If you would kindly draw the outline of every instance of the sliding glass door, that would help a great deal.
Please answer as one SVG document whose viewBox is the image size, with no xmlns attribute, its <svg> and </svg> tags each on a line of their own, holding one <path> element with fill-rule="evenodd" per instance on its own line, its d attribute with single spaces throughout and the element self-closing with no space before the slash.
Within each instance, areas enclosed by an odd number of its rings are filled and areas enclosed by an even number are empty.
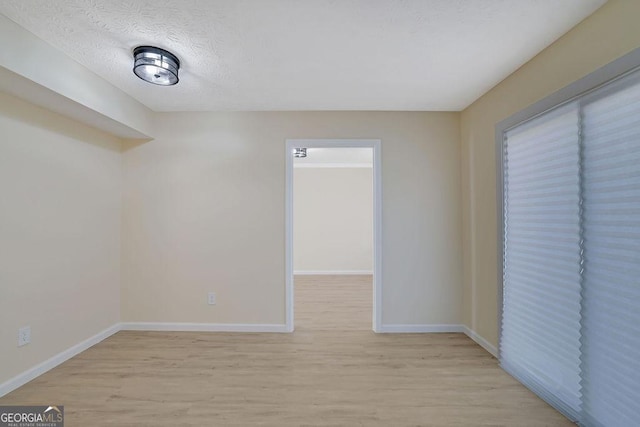
<svg viewBox="0 0 640 427">
<path fill-rule="evenodd" d="M 584 145 L 583 163 L 585 267 L 584 274 L 584 297 L 582 314 L 583 364 L 582 384 L 584 389 L 584 419 L 591 425 L 622 426 L 640 426 L 640 84 L 622 81 L 584 99 L 582 134 Z"/>
<path fill-rule="evenodd" d="M 503 292 L 500 349 L 500 362 L 506 370 L 570 418 L 584 425 L 624 427 L 640 425 L 640 73 L 636 72 L 507 129 L 503 134 Z"/>
</svg>

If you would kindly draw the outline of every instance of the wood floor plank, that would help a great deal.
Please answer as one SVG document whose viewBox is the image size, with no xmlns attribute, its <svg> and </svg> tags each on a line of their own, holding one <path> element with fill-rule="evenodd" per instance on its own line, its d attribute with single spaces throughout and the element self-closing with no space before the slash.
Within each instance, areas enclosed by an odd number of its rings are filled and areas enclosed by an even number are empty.
<svg viewBox="0 0 640 427">
<path fill-rule="evenodd" d="M 120 332 L 0 399 L 0 404 L 65 404 L 66 426 L 334 426 L 565 426 L 573 424 L 501 370 L 494 358 L 463 334 L 374 334 L 371 330 L 371 276 L 299 276 L 295 283 L 296 331 L 292 334 L 175 332 Z"/>
</svg>

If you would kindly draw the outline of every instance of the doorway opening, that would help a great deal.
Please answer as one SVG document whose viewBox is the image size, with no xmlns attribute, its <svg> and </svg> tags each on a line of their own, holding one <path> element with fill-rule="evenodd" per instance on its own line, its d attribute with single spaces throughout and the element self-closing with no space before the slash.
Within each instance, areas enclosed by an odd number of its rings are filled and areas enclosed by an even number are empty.
<svg viewBox="0 0 640 427">
<path fill-rule="evenodd" d="M 361 286 L 365 284 L 361 275 L 372 276 L 372 328 L 374 332 L 379 332 L 382 323 L 381 238 L 381 141 L 376 139 L 331 139 L 291 139 L 286 141 L 286 237 L 285 241 L 286 273 L 286 327 L 289 332 L 294 331 L 294 274 L 309 274 L 308 279 L 300 279 L 306 282 L 317 280 L 316 273 L 327 274 L 353 274 L 354 280 L 348 280 L 356 286 Z M 369 207 L 372 211 L 368 217 L 372 247 L 360 247 L 348 264 L 340 261 L 340 250 L 337 246 L 329 247 L 324 246 L 325 259 L 312 259 L 318 252 L 308 251 L 300 253 L 300 245 L 296 249 L 298 256 L 294 264 L 294 248 L 296 244 L 294 225 L 294 206 L 295 194 L 303 194 L 304 189 L 299 187 L 294 190 L 294 164 L 297 172 L 306 168 L 339 168 L 346 167 L 354 169 L 368 167 L 372 189 L 369 201 Z M 344 239 L 357 238 L 358 231 L 347 228 L 334 219 L 336 229 L 342 227 Z M 313 224 L 298 224 L 297 230 L 311 237 L 320 230 L 313 230 Z M 338 286 L 345 276 L 334 276 L 326 281 L 329 285 Z M 300 173 L 297 176 L 318 180 L 320 174 Z M 353 227 L 359 228 L 360 236 L 367 222 L 365 218 L 364 223 Z M 365 176 L 362 172 L 352 174 L 356 180 Z M 331 183 L 321 182 L 326 191 L 333 191 L 327 187 Z M 305 215 L 305 221 L 314 220 L 312 216 Z M 370 263 L 366 263 L 367 250 L 370 254 Z M 337 147 L 345 150 L 330 150 Z M 334 161 L 338 152 L 339 161 Z M 339 187 L 334 187 L 337 191 L 341 191 Z M 317 218 L 323 218 L 321 212 Z M 340 177 L 333 177 L 334 181 Z M 310 211 L 309 215 L 316 214 Z"/>
</svg>

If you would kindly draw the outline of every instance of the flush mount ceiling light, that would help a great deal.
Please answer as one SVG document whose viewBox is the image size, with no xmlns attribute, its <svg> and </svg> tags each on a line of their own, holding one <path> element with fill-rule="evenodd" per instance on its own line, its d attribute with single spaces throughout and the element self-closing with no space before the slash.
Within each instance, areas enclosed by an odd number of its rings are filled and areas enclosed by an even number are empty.
<svg viewBox="0 0 640 427">
<path fill-rule="evenodd" d="M 303 158 L 307 157 L 307 148 L 295 148 L 293 153 L 295 158 Z"/>
<path fill-rule="evenodd" d="M 140 46 L 133 49 L 134 61 L 133 71 L 139 78 L 153 84 L 165 86 L 175 85 L 179 81 L 178 72 L 180 66 L 180 62 L 176 56 L 165 50 L 156 47 L 148 46 Z"/>
</svg>

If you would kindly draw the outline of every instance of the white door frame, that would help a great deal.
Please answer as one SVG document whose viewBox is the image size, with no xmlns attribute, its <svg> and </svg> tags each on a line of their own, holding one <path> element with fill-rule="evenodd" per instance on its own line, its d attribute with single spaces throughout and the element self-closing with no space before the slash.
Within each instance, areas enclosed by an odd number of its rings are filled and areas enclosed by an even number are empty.
<svg viewBox="0 0 640 427">
<path fill-rule="evenodd" d="M 285 291 L 286 307 L 286 328 L 289 333 L 294 331 L 294 282 L 293 259 L 293 149 L 298 147 L 311 148 L 373 148 L 373 247 L 374 253 L 373 284 L 373 311 L 372 328 L 375 333 L 381 331 L 382 321 L 382 191 L 381 164 L 381 140 L 377 139 L 287 139 L 285 154 L 286 163 L 285 198 L 285 267 L 286 287 Z"/>
</svg>

